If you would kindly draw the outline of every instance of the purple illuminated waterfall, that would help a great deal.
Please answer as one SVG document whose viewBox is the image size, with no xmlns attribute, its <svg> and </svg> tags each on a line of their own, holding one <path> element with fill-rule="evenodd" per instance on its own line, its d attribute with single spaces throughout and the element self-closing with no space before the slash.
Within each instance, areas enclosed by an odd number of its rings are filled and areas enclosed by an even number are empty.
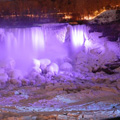
<svg viewBox="0 0 120 120">
<path fill-rule="evenodd" d="M 27 71 L 26 70 L 30 69 L 34 62 L 38 65 L 38 68 L 34 68 L 37 69 L 35 70 L 40 72 L 39 68 L 40 64 L 40 62 L 39 64 L 40 59 L 44 59 L 43 63 L 42 64 L 47 67 L 49 62 L 49 64 L 56 62 L 58 66 L 59 65 L 60 65 L 67 61 L 71 63 L 68 59 L 66 60 L 64 59 L 68 58 L 72 59 L 77 58 L 76 64 L 80 65 L 79 68 L 80 70 L 80 66 L 83 71 L 83 68 L 87 69 L 90 69 L 86 71 L 91 71 L 94 65 L 98 64 L 98 66 L 102 66 L 103 65 L 109 61 L 115 61 L 120 54 L 119 53 L 120 49 L 119 51 L 118 43 L 114 43 L 114 44 L 108 41 L 104 38 L 105 39 L 99 39 L 99 37 L 101 33 L 89 33 L 89 29 L 90 28 L 85 25 L 79 25 L 73 26 L 66 24 L 46 24 L 39 27 L 23 28 L 1 28 L 0 31 L 0 67 L 7 63 L 9 61 L 15 60 L 16 65 L 14 66 L 18 69 Z M 65 64 L 64 68 L 66 68 L 68 64 L 69 63 Z M 112 54 L 108 57 L 107 53 Z M 90 63 L 89 62 L 89 61 L 94 61 Z M 88 65 L 86 63 L 89 63 Z M 51 69 L 53 68 L 48 68 Z"/>
<path fill-rule="evenodd" d="M 66 24 L 64 25 L 58 24 L 54 25 L 56 24 L 49 25 L 44 25 L 41 27 L 22 28 L 1 28 L 0 30 L 0 34 L 1 54 L 1 58 L 3 59 L 13 58 L 20 62 L 21 61 L 27 62 L 28 64 L 28 60 L 34 58 L 47 58 L 52 59 L 54 58 L 67 56 L 68 48 L 65 48 L 66 36 L 68 35 L 66 35 L 69 31 L 69 40 L 67 41 L 71 42 L 72 46 L 72 49 L 75 51 L 85 45 L 85 39 L 87 39 L 86 31 L 86 27 L 85 25 L 77 26 L 70 27 L 70 30 L 68 30 L 68 28 Z"/>
<path fill-rule="evenodd" d="M 29 66 L 33 58 L 39 59 L 42 58 L 46 58 L 54 60 L 60 57 L 67 56 L 67 51 L 63 43 L 65 42 L 66 26 L 54 25 L 44 25 L 41 27 L 22 28 L 1 28 L 0 31 L 0 51 L 1 57 L 0 55 L 0 60 L 4 62 L 12 58 L 15 59 L 16 62 L 18 67 L 21 68 L 21 67 L 24 68 L 27 66 Z"/>
<path fill-rule="evenodd" d="M 89 36 L 88 33 L 88 27 L 87 29 L 86 25 L 75 25 L 77 26 L 73 26 L 71 29 L 71 37 L 72 49 L 75 51 L 73 52 L 78 51 L 82 48 L 85 47 L 87 47 L 86 42 L 89 38 L 87 37 Z"/>
<path fill-rule="evenodd" d="M 19 63 L 18 66 L 24 67 L 29 63 L 32 58 L 37 58 L 40 53 L 44 51 L 45 44 L 44 41 L 44 35 L 41 27 L 35 27 L 31 28 L 5 28 L 7 29 L 1 28 L 0 33 L 1 48 L 1 50 L 0 52 L 2 57 L 1 57 L 4 61 L 12 58 L 16 60 L 15 61 Z"/>
</svg>

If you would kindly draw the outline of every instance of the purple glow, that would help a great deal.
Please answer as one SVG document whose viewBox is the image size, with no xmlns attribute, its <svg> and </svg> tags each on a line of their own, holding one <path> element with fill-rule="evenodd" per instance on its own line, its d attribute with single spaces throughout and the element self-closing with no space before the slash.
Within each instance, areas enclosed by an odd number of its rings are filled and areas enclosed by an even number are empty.
<svg viewBox="0 0 120 120">
<path fill-rule="evenodd" d="M 44 51 L 45 47 L 44 35 L 42 29 L 34 28 L 32 28 L 32 43 L 33 47 L 36 51 L 36 52 L 40 50 L 40 51 Z"/>
<path fill-rule="evenodd" d="M 98 37 L 98 33 L 95 33 L 94 36 L 90 36 L 89 32 L 89 28 L 87 26 L 83 25 L 76 25 L 78 26 L 73 26 L 71 29 L 71 38 L 72 48 L 74 52 L 79 52 L 80 50 L 84 50 L 87 52 L 85 53 L 90 53 L 91 48 L 93 51 L 93 49 L 97 52 L 103 53 L 105 52 L 104 41 L 105 40 L 101 40 L 101 42 Z"/>
<path fill-rule="evenodd" d="M 97 56 L 95 55 L 101 55 L 106 53 L 104 52 L 109 50 L 108 46 L 105 41 L 98 38 L 99 34 L 97 33 L 89 33 L 89 28 L 85 25 L 80 25 L 72 26 L 64 24 L 63 25 L 59 24 L 46 24 L 41 27 L 23 28 L 1 28 L 0 31 L 0 54 L 1 54 L 0 58 L 1 64 L 5 64 L 6 61 L 7 63 L 10 59 L 14 60 L 16 64 L 12 66 L 14 66 L 19 69 L 24 70 L 30 69 L 31 66 L 35 63 L 35 69 L 40 72 L 41 70 L 37 69 L 40 68 L 44 70 L 49 65 L 53 63 L 62 64 L 63 60 L 67 57 L 71 58 L 73 54 L 78 55 L 75 53 L 79 53 L 81 50 L 84 53 L 80 53 L 79 56 L 85 56 L 81 59 L 81 57 L 79 61 L 83 62 L 87 59 L 84 60 L 84 58 L 87 54 L 95 56 L 97 60 Z M 37 66 L 36 68 L 36 62 L 32 62 L 35 60 L 40 60 L 40 64 L 38 68 Z M 71 44 L 72 48 L 70 46 Z M 72 52 L 72 53 L 69 52 L 73 51 Z M 70 53 L 69 55 L 67 54 Z M 68 65 L 70 64 L 65 64 Z"/>
<path fill-rule="evenodd" d="M 85 42 L 84 33 L 84 26 L 78 26 L 80 25 L 76 26 L 75 26 L 71 28 L 71 38 L 73 49 L 78 49 L 83 46 Z"/>
<path fill-rule="evenodd" d="M 65 40 L 66 31 L 67 31 L 66 27 L 64 26 L 60 28 L 60 27 L 48 25 L 44 25 L 41 27 L 23 28 L 11 28 L 5 29 L 7 28 L 1 28 L 0 31 L 0 51 L 1 57 L 0 55 L 0 60 L 4 62 L 7 61 L 9 61 L 9 59 L 14 59 L 16 63 L 16 67 L 20 69 L 27 69 L 33 61 L 31 61 L 35 58 L 36 59 L 47 58 L 53 60 L 60 58 L 62 58 L 65 56 L 67 56 L 67 50 L 63 44 Z"/>
<path fill-rule="evenodd" d="M 119 96 L 114 103 L 114 98 L 112 97 L 112 101 L 110 100 L 107 101 L 106 96 L 113 96 L 114 93 L 116 97 L 120 90 L 119 82 L 120 74 L 120 67 L 114 70 L 115 74 L 111 75 L 103 70 L 109 70 L 109 64 L 117 61 L 119 56 L 120 59 L 120 44 L 107 41 L 105 38 L 99 38 L 100 33 L 94 32 L 89 34 L 89 28 L 84 25 L 70 26 L 72 25 L 67 26 L 59 24 L 55 25 L 48 24 L 50 25 L 44 25 L 40 27 L 24 28 L 1 28 L 0 31 L 0 90 L 1 88 L 0 99 L 1 113 L 5 112 L 6 116 L 10 112 L 14 114 L 19 112 L 29 114 L 26 112 L 41 112 L 60 111 L 67 112 L 71 111 L 71 114 L 67 113 L 68 117 L 64 119 L 68 119 L 74 115 L 77 115 L 72 113 L 75 111 L 79 111 L 80 116 L 75 119 L 83 118 L 84 111 L 92 111 L 92 114 L 95 110 L 95 119 L 96 115 L 96 109 L 101 115 L 100 111 L 104 112 L 113 113 L 113 109 L 114 104 L 119 105 Z M 103 102 L 98 101 L 99 97 L 103 98 Z M 116 115 L 120 114 L 119 110 Z M 106 66 L 108 63 L 108 67 Z M 90 99 L 88 102 L 88 98 Z M 59 119 L 58 117 L 55 119 Z"/>
</svg>

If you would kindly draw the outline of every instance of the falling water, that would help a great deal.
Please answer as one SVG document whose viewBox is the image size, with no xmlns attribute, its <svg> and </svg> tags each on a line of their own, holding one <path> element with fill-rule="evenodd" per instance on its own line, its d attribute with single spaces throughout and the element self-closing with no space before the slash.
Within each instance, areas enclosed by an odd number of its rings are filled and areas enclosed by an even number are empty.
<svg viewBox="0 0 120 120">
<path fill-rule="evenodd" d="M 0 31 L 0 37 L 1 51 L 0 49 L 1 58 L 0 56 L 1 61 L 11 59 L 11 58 L 16 59 L 14 60 L 20 64 L 17 64 L 17 65 L 22 67 L 23 65 L 24 67 L 29 63 L 32 58 L 36 58 L 40 52 L 44 51 L 44 46 L 45 48 L 44 41 L 44 37 L 43 32 L 41 27 L 34 27 L 32 28 L 1 28 Z"/>
<path fill-rule="evenodd" d="M 86 42 L 89 38 L 88 37 L 88 27 L 87 29 L 86 25 L 75 25 L 77 26 L 73 26 L 71 29 L 71 40 L 72 48 L 74 52 L 79 51 L 81 48 L 86 47 Z"/>
<path fill-rule="evenodd" d="M 3 62 L 12 58 L 13 59 L 15 59 L 17 67 L 21 68 L 25 68 L 30 65 L 33 58 L 37 58 L 38 59 L 43 58 L 56 59 L 59 57 L 67 56 L 67 51 L 65 47 L 64 48 L 65 37 L 67 29 L 66 30 L 66 25 L 44 25 L 41 27 L 22 28 L 1 28 L 0 31 L 0 62 Z"/>
<path fill-rule="evenodd" d="M 14 59 L 16 64 L 16 68 L 25 71 L 30 69 L 33 61 L 33 59 L 39 59 L 43 58 L 44 59 L 48 59 L 52 62 L 56 62 L 56 60 L 59 65 L 62 64 L 59 62 L 65 62 L 64 61 L 66 57 L 73 58 L 77 56 L 80 56 L 79 62 L 80 61 L 82 62 L 87 61 L 88 63 L 87 58 L 91 59 L 91 57 L 95 59 L 99 59 L 100 57 L 102 60 L 102 56 L 105 56 L 107 60 L 106 50 L 107 51 L 111 54 L 112 52 L 114 57 L 109 58 L 108 60 L 111 59 L 115 58 L 116 60 L 116 52 L 118 57 L 119 53 L 112 50 L 108 49 L 108 41 L 106 44 L 106 39 L 102 40 L 98 38 L 100 36 L 95 33 L 93 35 L 89 33 L 89 28 L 85 25 L 77 25 L 73 26 L 66 24 L 46 24 L 38 27 L 20 28 L 0 28 L 0 68 L 2 64 L 2 66 L 12 59 Z M 117 52 L 120 49 L 115 45 L 118 45 L 116 44 L 114 45 L 116 49 L 118 48 Z M 113 47 L 113 43 L 111 43 L 111 46 L 109 45 L 112 49 Z M 103 65 L 105 60 L 103 58 Z M 82 61 L 81 57 L 85 60 Z"/>
</svg>

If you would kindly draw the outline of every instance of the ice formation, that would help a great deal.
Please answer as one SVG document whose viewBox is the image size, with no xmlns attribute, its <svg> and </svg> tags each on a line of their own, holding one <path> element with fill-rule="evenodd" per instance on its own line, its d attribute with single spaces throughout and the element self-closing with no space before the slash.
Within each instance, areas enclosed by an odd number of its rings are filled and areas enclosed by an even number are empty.
<svg viewBox="0 0 120 120">
<path fill-rule="evenodd" d="M 51 63 L 51 64 L 47 66 L 47 74 L 50 75 L 57 75 L 59 71 L 59 66 L 55 63 Z"/>
<path fill-rule="evenodd" d="M 75 49 L 75 52 L 78 48 L 78 51 L 81 47 L 85 46 L 85 43 L 88 38 L 88 36 L 87 31 L 88 33 L 87 26 L 85 25 L 76 25 L 78 26 L 73 26 L 71 29 L 71 38 L 72 48 Z"/>
<path fill-rule="evenodd" d="M 68 71 L 72 70 L 73 67 L 72 66 L 69 62 L 63 62 L 65 63 L 61 64 L 60 69 L 64 71 Z"/>
<path fill-rule="evenodd" d="M 40 68 L 41 68 L 43 72 L 47 69 L 47 66 L 51 64 L 51 63 L 50 59 L 40 59 Z"/>
<path fill-rule="evenodd" d="M 38 73 L 41 73 L 42 71 L 40 68 L 40 60 L 34 59 L 33 60 L 33 66 L 32 71 L 34 71 Z"/>
<path fill-rule="evenodd" d="M 120 59 L 120 42 L 111 42 L 106 39 L 108 38 L 100 38 L 98 37 L 102 34 L 101 33 L 93 32 L 94 33 L 89 33 L 89 27 L 85 25 L 78 25 L 72 26 L 68 24 L 48 24 L 40 27 L 22 28 L 1 28 L 0 31 L 0 68 L 1 66 L 0 73 L 0 81 L 10 81 L 15 84 L 15 79 L 17 79 L 22 82 L 21 83 L 25 84 L 29 84 L 29 80 L 37 81 L 35 80 L 38 79 L 45 79 L 45 75 L 50 76 L 48 75 L 53 76 L 58 74 L 62 72 L 60 71 L 78 72 L 82 73 L 87 72 L 99 72 L 99 69 L 106 71 L 107 64 L 117 61 Z M 21 80 L 25 77 L 22 76 L 26 76 L 29 75 L 28 79 Z M 116 71 L 119 72 L 119 66 Z"/>
</svg>

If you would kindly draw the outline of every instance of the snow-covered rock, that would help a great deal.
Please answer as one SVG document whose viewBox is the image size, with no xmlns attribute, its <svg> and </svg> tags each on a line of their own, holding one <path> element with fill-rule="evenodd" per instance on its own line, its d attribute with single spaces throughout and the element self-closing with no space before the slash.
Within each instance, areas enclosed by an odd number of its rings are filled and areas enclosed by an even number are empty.
<svg viewBox="0 0 120 120">
<path fill-rule="evenodd" d="M 33 59 L 33 66 L 37 68 L 41 67 L 40 66 L 40 60 L 36 59 Z"/>
<path fill-rule="evenodd" d="M 43 72 L 42 71 L 39 67 L 35 67 L 35 65 L 32 69 L 32 72 L 35 72 L 39 74 Z"/>
<path fill-rule="evenodd" d="M 55 63 L 51 63 L 48 67 L 47 65 L 47 75 L 54 75 L 58 74 L 59 70 L 59 66 Z"/>
<path fill-rule="evenodd" d="M 8 75 L 6 73 L 2 73 L 1 75 L 0 73 L 0 82 L 3 82 L 4 83 L 8 81 Z"/>
<path fill-rule="evenodd" d="M 71 64 L 67 62 L 64 62 L 60 67 L 61 70 L 68 71 L 72 70 L 72 68 L 73 68 Z"/>
<path fill-rule="evenodd" d="M 21 86 L 22 84 L 21 80 L 15 79 L 10 79 L 9 82 L 11 84 Z"/>
<path fill-rule="evenodd" d="M 21 81 L 23 86 L 27 86 L 29 84 L 29 80 L 27 79 L 22 79 Z"/>
<path fill-rule="evenodd" d="M 31 71 L 27 76 L 30 80 L 34 80 L 36 77 L 40 75 L 39 73 L 35 71 Z"/>
<path fill-rule="evenodd" d="M 51 62 L 51 60 L 49 59 L 40 59 L 40 67 L 43 72 Z"/>
<path fill-rule="evenodd" d="M 95 24 L 96 23 L 97 24 L 108 23 L 118 20 L 117 13 L 117 11 L 115 10 L 108 10 L 102 13 L 92 20 L 91 19 L 90 23 Z"/>
<path fill-rule="evenodd" d="M 13 79 L 22 79 L 23 77 L 23 76 L 20 70 L 16 69 L 12 70 L 11 69 L 8 73 L 8 76 Z"/>
<path fill-rule="evenodd" d="M 29 80 L 29 85 L 35 85 L 36 81 L 35 83 L 35 80 Z"/>
</svg>

